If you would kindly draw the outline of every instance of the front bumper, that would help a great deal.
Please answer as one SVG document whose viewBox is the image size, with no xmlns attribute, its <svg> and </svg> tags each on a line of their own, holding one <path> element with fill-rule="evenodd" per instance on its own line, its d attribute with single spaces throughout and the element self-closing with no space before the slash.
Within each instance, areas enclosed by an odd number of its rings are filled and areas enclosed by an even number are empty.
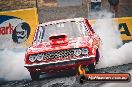
<svg viewBox="0 0 132 87">
<path fill-rule="evenodd" d="M 76 68 L 80 66 L 78 65 L 86 66 L 90 64 L 95 62 L 95 56 L 89 56 L 91 57 L 80 58 L 68 60 L 60 61 L 47 63 L 43 63 L 28 65 L 23 66 L 27 68 L 29 72 L 33 72 L 46 73 L 54 72 L 63 71 L 71 69 L 75 69 Z"/>
</svg>

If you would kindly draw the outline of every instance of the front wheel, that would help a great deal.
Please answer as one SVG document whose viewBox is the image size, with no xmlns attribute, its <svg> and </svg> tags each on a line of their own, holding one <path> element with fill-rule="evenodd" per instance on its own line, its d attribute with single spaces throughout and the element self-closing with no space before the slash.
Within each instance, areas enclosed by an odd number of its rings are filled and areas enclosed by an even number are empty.
<svg viewBox="0 0 132 87">
<path fill-rule="evenodd" d="M 30 72 L 31 79 L 35 81 L 35 80 L 39 80 L 40 74 L 36 73 L 32 73 Z"/>
<path fill-rule="evenodd" d="M 76 79 L 77 82 L 81 84 L 84 84 L 86 81 L 86 79 L 84 75 L 79 75 Z"/>
<path fill-rule="evenodd" d="M 86 73 L 92 73 L 96 71 L 95 68 L 95 63 L 91 63 L 93 64 L 89 64 L 86 68 L 85 71 L 86 69 Z"/>
</svg>

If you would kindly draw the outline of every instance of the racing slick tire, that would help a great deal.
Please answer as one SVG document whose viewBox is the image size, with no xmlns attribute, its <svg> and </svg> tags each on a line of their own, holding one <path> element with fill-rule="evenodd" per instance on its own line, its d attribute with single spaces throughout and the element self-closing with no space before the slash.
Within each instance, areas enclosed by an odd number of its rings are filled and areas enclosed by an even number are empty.
<svg viewBox="0 0 132 87">
<path fill-rule="evenodd" d="M 98 64 L 99 60 L 99 52 L 97 48 L 96 53 L 95 61 L 96 59 L 96 64 Z"/>
<path fill-rule="evenodd" d="M 39 80 L 40 74 L 36 73 L 32 73 L 30 72 L 31 79 L 34 81 Z"/>
</svg>

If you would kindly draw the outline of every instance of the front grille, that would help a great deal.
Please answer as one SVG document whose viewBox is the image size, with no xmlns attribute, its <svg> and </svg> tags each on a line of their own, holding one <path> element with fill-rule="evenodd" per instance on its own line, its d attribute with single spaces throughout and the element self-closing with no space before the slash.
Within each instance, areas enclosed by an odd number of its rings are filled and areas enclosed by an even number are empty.
<svg viewBox="0 0 132 87">
<path fill-rule="evenodd" d="M 67 60 L 71 60 L 69 59 L 73 58 L 71 59 L 85 56 L 87 56 L 87 55 L 84 49 L 88 49 L 86 48 L 71 48 L 73 49 L 60 50 L 51 52 L 47 52 L 36 54 L 30 55 L 29 57 L 29 61 L 34 62 L 42 62 L 40 61 L 47 62 L 53 62 Z"/>
<path fill-rule="evenodd" d="M 51 52 L 42 53 L 43 57 L 43 60 L 51 60 L 59 58 L 67 58 L 75 56 L 74 55 L 74 50 L 72 49 L 68 49 L 70 50 L 62 50 Z"/>
</svg>

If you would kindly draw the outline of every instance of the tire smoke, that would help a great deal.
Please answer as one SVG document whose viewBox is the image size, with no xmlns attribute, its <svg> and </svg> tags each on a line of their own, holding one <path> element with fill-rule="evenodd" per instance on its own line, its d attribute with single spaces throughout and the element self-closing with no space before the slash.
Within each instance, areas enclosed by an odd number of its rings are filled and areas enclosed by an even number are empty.
<svg viewBox="0 0 132 87">
<path fill-rule="evenodd" d="M 24 66 L 24 58 L 25 50 L 18 49 L 16 50 L 12 49 L 8 50 L 10 49 L 4 49 L 6 50 L 1 50 L 0 53 L 1 57 L 0 55 L 1 62 L 0 60 L 0 79 L 9 80 L 18 80 L 27 79 L 29 78 L 29 74 L 25 67 Z"/>
<path fill-rule="evenodd" d="M 102 11 L 98 13 L 98 18 L 93 26 L 93 28 L 95 31 L 100 37 L 102 41 L 101 52 L 101 56 L 99 64 L 98 63 L 97 68 L 101 68 L 113 66 L 125 64 L 130 63 L 132 63 L 132 53 L 131 55 L 132 49 L 132 42 L 126 43 L 123 45 L 122 41 L 120 37 L 120 31 L 118 30 L 118 26 L 116 22 L 112 19 L 112 13 L 106 11 Z M 94 13 L 93 15 L 95 15 Z"/>
</svg>

